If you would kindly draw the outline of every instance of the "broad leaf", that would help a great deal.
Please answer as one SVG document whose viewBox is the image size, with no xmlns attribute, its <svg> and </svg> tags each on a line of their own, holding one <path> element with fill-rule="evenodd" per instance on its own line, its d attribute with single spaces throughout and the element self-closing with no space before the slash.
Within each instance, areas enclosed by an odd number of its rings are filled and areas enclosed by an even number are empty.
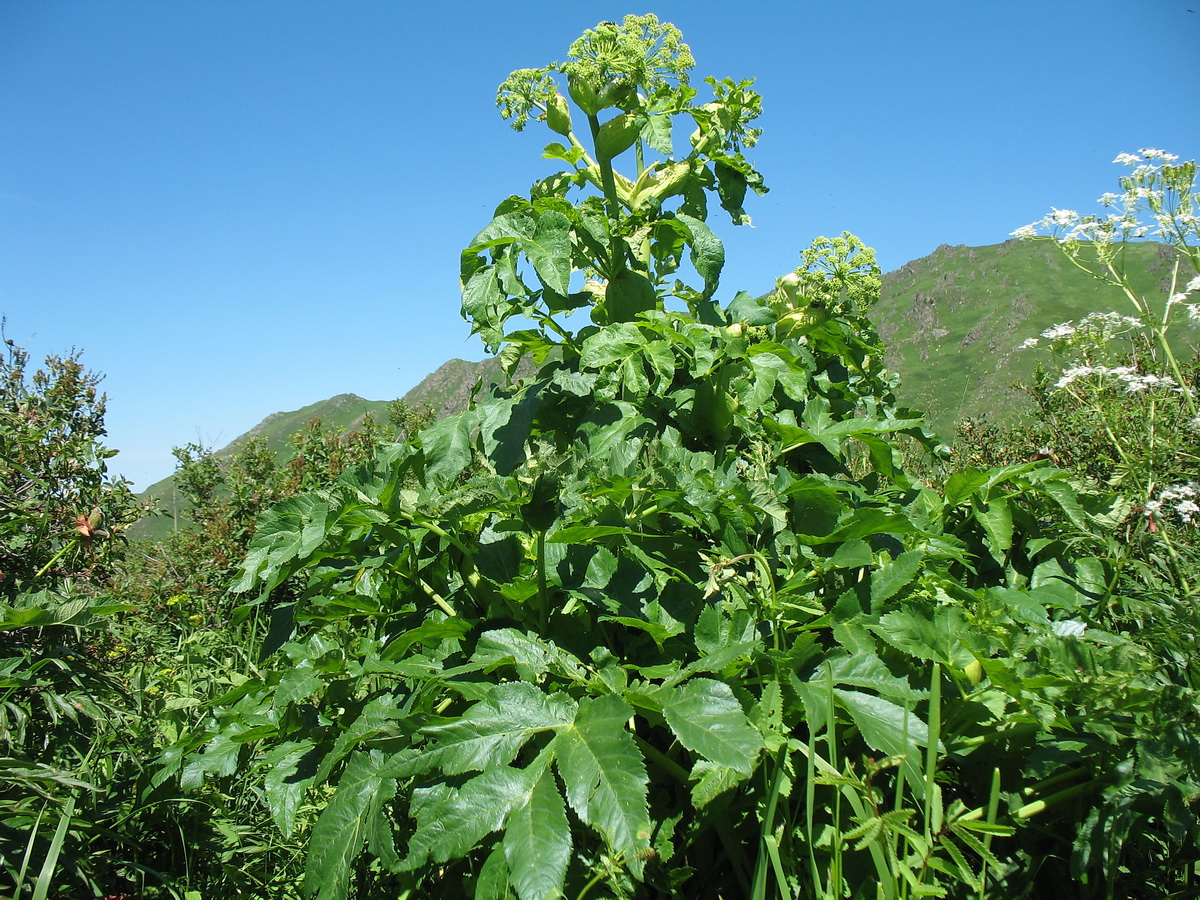
<svg viewBox="0 0 1200 900">
<path fill-rule="evenodd" d="M 674 696 L 665 699 L 659 694 L 666 721 L 684 747 L 718 765 L 747 776 L 751 773 L 758 754 L 764 746 L 761 736 L 751 725 L 727 683 L 704 678 L 694 678 L 673 692 Z"/>
<path fill-rule="evenodd" d="M 549 210 L 540 214 L 534 235 L 522 243 L 525 252 L 542 282 L 546 287 L 561 295 L 568 295 L 571 270 L 570 220 L 560 212 Z"/>
<path fill-rule="evenodd" d="M 434 740 L 439 756 L 440 767 L 447 774 L 458 774 L 469 771 L 481 771 L 490 767 L 510 764 L 523 745 L 536 734 L 570 723 L 575 713 L 575 702 L 563 694 L 548 695 L 535 685 L 522 682 L 508 682 L 496 685 L 486 700 L 476 704 L 458 721 L 425 729 L 424 733 Z"/>
<path fill-rule="evenodd" d="M 487 835 L 501 828 L 510 811 L 524 802 L 544 768 L 535 766 L 527 771 L 499 765 L 487 770 L 456 789 L 443 783 L 414 790 L 410 810 L 417 821 L 417 827 L 409 843 L 408 854 L 399 866 L 405 870 L 420 868 L 429 860 L 440 863 L 464 856 Z"/>
<path fill-rule="evenodd" d="M 523 803 L 511 810 L 506 824 L 503 846 L 511 881 L 521 900 L 543 900 L 560 896 L 572 847 L 571 833 L 562 798 L 551 768 L 546 767 Z"/>
<path fill-rule="evenodd" d="M 835 688 L 834 693 L 838 702 L 850 715 L 868 746 L 880 753 L 906 759 L 904 769 L 910 785 L 918 797 L 924 797 L 924 786 L 922 775 L 923 759 L 921 748 L 928 744 L 929 734 L 927 724 L 910 710 L 878 696 L 861 692 Z"/>
<path fill-rule="evenodd" d="M 694 217 L 679 213 L 675 217 L 687 226 L 691 236 L 691 247 L 690 260 L 705 282 L 704 296 L 709 297 L 716 291 L 725 261 L 725 252 L 723 244 L 704 222 Z"/>
<path fill-rule="evenodd" d="M 561 731 L 553 745 L 568 801 L 580 820 L 597 828 L 612 848 L 622 856 L 633 857 L 649 845 L 650 822 L 647 804 L 647 776 L 643 759 L 625 725 L 631 715 L 631 709 L 615 695 L 605 695 L 595 700 L 582 699 L 575 722 Z"/>
<path fill-rule="evenodd" d="M 378 771 L 383 764 L 383 756 L 377 751 L 369 753 L 359 752 L 352 755 L 338 782 L 336 792 L 314 826 L 310 839 L 303 886 L 305 896 L 325 900 L 343 900 L 348 893 L 351 864 L 358 855 L 365 840 L 365 826 L 370 817 L 380 814 L 379 805 L 394 794 L 395 782 L 391 779 L 381 778 Z"/>
</svg>

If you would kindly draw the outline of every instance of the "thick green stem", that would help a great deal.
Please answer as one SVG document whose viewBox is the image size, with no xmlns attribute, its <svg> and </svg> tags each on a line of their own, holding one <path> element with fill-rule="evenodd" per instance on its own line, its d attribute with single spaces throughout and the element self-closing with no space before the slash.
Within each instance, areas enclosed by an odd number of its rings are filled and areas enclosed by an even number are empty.
<svg viewBox="0 0 1200 900">
<path fill-rule="evenodd" d="M 35 580 L 41 578 L 74 544 L 74 542 L 68 542 L 35 574 Z"/>
<path fill-rule="evenodd" d="M 612 228 L 621 219 L 621 205 L 617 194 L 614 173 L 610 160 L 601 158 L 597 151 L 598 164 L 601 174 L 602 188 L 605 198 L 606 211 L 610 221 L 609 230 L 610 280 L 625 269 L 624 255 L 618 239 Z M 597 147 L 601 123 L 596 115 L 587 115 L 593 143 L 593 147 Z"/>
</svg>

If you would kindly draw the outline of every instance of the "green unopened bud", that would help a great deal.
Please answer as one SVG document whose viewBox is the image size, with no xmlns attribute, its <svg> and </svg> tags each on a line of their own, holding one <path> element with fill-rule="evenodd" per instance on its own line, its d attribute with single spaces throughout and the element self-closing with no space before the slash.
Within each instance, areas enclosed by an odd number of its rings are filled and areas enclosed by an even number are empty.
<svg viewBox="0 0 1200 900">
<path fill-rule="evenodd" d="M 781 338 L 798 338 L 811 332 L 829 319 L 829 313 L 819 301 L 814 301 L 812 304 L 800 310 L 781 317 L 776 324 L 776 337 Z"/>
<path fill-rule="evenodd" d="M 560 135 L 569 136 L 571 132 L 571 121 L 566 99 L 560 94 L 556 92 L 547 105 L 546 116 L 547 124 L 551 130 Z"/>
<path fill-rule="evenodd" d="M 586 115 L 595 116 L 601 108 L 595 86 L 585 78 L 573 74 L 568 77 L 568 92 L 571 98 Z"/>
<path fill-rule="evenodd" d="M 606 122 L 600 127 L 596 140 L 596 152 L 598 160 L 605 161 L 612 159 L 629 148 L 640 136 L 642 126 L 645 122 L 645 118 L 642 114 L 624 113 Z"/>
<path fill-rule="evenodd" d="M 630 98 L 634 90 L 634 85 L 623 78 L 611 82 L 604 87 L 598 95 L 599 109 L 601 110 L 611 107 L 624 105 Z"/>
<path fill-rule="evenodd" d="M 972 686 L 977 686 L 983 678 L 983 666 L 977 658 L 963 668 L 963 672 Z"/>
</svg>

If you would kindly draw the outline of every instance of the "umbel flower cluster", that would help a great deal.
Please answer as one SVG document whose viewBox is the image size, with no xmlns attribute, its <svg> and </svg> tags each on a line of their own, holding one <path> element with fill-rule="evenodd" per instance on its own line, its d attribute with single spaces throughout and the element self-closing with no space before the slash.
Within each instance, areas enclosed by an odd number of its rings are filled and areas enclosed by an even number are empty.
<svg viewBox="0 0 1200 900">
<path fill-rule="evenodd" d="M 1195 482 L 1191 482 L 1184 484 L 1176 484 L 1162 490 L 1157 499 L 1151 500 L 1145 504 L 1145 509 L 1148 515 L 1160 514 L 1164 507 L 1171 509 L 1186 523 L 1195 524 L 1197 516 L 1200 512 L 1200 505 L 1195 501 L 1200 494 L 1200 485 Z"/>
<path fill-rule="evenodd" d="M 1101 214 L 1082 215 L 1075 210 L 1054 208 L 1042 219 L 1015 230 L 1012 235 L 1021 239 L 1050 234 L 1062 243 L 1085 241 L 1106 244 L 1149 237 L 1174 242 L 1188 243 L 1188 236 L 1196 238 L 1200 223 L 1192 208 L 1180 208 L 1180 191 L 1185 177 L 1190 187 L 1192 164 L 1173 165 L 1180 157 L 1155 148 L 1142 148 L 1137 154 L 1121 153 L 1112 162 L 1131 167 L 1130 173 L 1120 179 L 1122 194 L 1106 193 L 1096 201 L 1103 206 L 1117 211 Z M 1138 214 L 1140 209 L 1148 209 L 1153 224 L 1141 221 Z"/>
</svg>

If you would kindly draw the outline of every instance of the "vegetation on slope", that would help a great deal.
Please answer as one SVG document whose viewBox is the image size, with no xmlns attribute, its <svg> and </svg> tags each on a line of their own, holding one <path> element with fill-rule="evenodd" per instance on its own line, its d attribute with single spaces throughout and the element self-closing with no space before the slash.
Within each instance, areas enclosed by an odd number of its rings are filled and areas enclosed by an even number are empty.
<svg viewBox="0 0 1200 900">
<path fill-rule="evenodd" d="M 1006 424 L 1031 405 L 1028 396 L 1012 387 L 1018 382 L 1031 382 L 1039 356 L 1019 349 L 1023 341 L 1063 321 L 1081 318 L 1091 311 L 1120 308 L 1124 302 L 1121 288 L 1092 279 L 1047 244 L 1011 240 L 1002 244 L 979 247 L 941 246 L 932 254 L 885 275 L 880 301 L 871 314 L 887 350 L 887 364 L 901 376 L 901 394 L 908 403 L 926 411 L 933 425 L 949 436 L 962 418 L 984 416 L 996 424 Z M 1167 296 L 1174 264 L 1181 254 L 1168 244 L 1148 242 L 1132 243 L 1125 251 L 1124 264 L 1135 290 L 1148 295 Z"/>
</svg>

